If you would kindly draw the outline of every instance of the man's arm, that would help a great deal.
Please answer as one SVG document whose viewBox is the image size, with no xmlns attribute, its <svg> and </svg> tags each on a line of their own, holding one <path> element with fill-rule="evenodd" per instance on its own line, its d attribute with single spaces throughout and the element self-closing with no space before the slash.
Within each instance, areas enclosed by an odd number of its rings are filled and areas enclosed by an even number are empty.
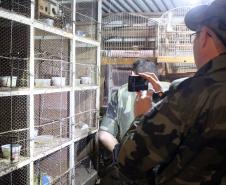
<svg viewBox="0 0 226 185">
<path fill-rule="evenodd" d="M 116 144 L 118 144 L 118 142 L 116 138 L 110 133 L 106 131 L 99 131 L 98 135 L 99 141 L 103 144 L 105 148 L 112 152 L 113 152 L 113 150 Z"/>
<path fill-rule="evenodd" d="M 175 152 L 181 141 L 181 135 L 183 131 L 183 120 L 186 119 L 183 115 L 187 108 L 184 104 L 179 107 L 180 103 L 185 103 L 187 98 L 183 98 L 182 94 L 173 88 L 171 88 L 172 90 L 168 92 L 167 97 L 163 98 L 161 102 L 157 102 L 150 112 L 143 116 L 136 118 L 133 123 L 129 131 L 123 139 L 121 147 L 119 154 L 118 161 L 120 168 L 121 172 L 132 180 L 145 179 L 152 173 L 152 169 L 159 165 L 163 163 L 167 163 Z"/>
<path fill-rule="evenodd" d="M 108 107 L 105 115 L 101 123 L 100 129 L 98 133 L 98 137 L 99 141 L 103 144 L 105 148 L 112 152 L 114 148 L 115 145 L 119 143 L 118 142 L 116 138 L 118 131 L 117 116 L 118 118 L 118 91 L 117 91 L 113 93 L 112 93 L 110 102 L 108 103 Z"/>
</svg>

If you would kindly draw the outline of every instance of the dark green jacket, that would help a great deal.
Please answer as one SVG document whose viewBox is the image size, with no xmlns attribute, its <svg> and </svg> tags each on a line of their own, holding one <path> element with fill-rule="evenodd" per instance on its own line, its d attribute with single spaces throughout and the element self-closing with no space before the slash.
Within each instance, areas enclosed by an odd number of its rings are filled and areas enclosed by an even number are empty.
<svg viewBox="0 0 226 185">
<path fill-rule="evenodd" d="M 207 63 L 192 77 L 185 80 L 180 83 L 172 83 L 167 96 L 161 101 L 157 103 L 149 113 L 144 116 L 135 119 L 129 131 L 123 139 L 121 148 L 118 160 L 121 171 L 124 175 L 138 184 L 150 184 L 153 171 L 156 173 L 155 183 L 158 185 L 209 185 L 226 184 L 226 89 L 226 55 L 220 55 Z"/>
</svg>

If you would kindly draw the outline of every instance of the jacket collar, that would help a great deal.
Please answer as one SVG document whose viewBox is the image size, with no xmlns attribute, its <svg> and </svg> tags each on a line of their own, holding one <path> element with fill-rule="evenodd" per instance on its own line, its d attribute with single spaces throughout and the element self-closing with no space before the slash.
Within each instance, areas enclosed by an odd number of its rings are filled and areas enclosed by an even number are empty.
<svg viewBox="0 0 226 185">
<path fill-rule="evenodd" d="M 226 70 L 226 53 L 224 53 L 220 54 L 220 55 L 216 57 L 211 60 L 206 64 L 199 69 L 194 76 L 195 77 L 206 75 L 208 75 L 217 71 L 224 70 Z"/>
</svg>

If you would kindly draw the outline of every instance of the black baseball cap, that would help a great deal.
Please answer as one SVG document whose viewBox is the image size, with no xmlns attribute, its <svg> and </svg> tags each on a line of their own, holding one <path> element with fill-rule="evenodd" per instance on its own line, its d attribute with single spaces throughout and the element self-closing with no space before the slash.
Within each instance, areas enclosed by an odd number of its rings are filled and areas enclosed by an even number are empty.
<svg viewBox="0 0 226 185">
<path fill-rule="evenodd" d="M 221 41 L 224 45 L 226 48 L 226 0 L 215 0 L 209 5 L 201 5 L 193 8 L 186 14 L 185 19 L 185 23 L 188 28 L 193 31 L 198 31 L 201 27 L 205 25 L 211 29 Z"/>
</svg>

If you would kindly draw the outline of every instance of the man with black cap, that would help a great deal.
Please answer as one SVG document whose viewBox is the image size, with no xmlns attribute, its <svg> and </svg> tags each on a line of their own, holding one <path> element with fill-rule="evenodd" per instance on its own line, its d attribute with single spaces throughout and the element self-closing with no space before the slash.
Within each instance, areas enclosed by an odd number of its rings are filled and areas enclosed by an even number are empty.
<svg viewBox="0 0 226 185">
<path fill-rule="evenodd" d="M 193 43 L 195 60 L 198 70 L 194 76 L 179 83 L 172 82 L 167 95 L 146 114 L 135 119 L 130 129 L 122 140 L 122 144 L 118 156 L 118 165 L 120 169 L 122 178 L 126 179 L 134 184 L 179 185 L 226 185 L 226 0 L 215 0 L 212 4 L 199 6 L 192 9 L 188 12 L 185 18 L 185 23 L 187 27 L 196 32 L 191 36 L 195 36 Z"/>
</svg>

